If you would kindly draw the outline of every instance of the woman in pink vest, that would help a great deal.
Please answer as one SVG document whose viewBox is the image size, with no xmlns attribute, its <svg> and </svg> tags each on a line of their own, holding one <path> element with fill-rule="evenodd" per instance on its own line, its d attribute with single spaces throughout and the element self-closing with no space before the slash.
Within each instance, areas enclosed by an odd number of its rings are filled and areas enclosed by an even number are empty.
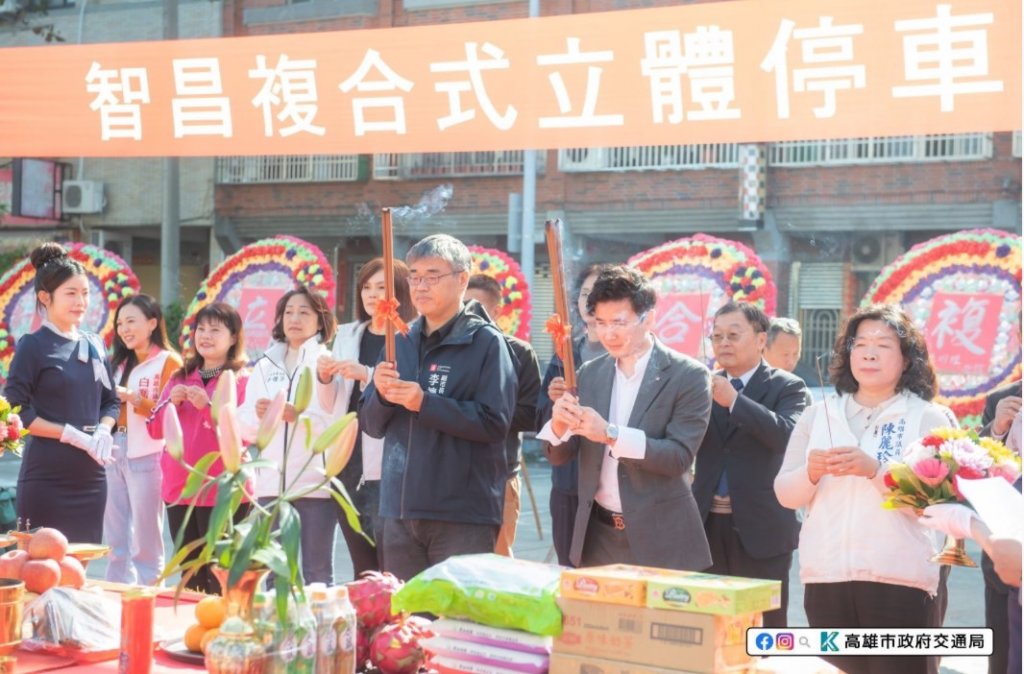
<svg viewBox="0 0 1024 674">
<path fill-rule="evenodd" d="M 248 374 L 244 369 L 246 358 L 241 317 L 229 304 L 217 302 L 200 309 L 194 318 L 193 348 L 186 356 L 183 367 L 172 375 L 148 424 L 149 434 L 155 438 L 163 438 L 163 413 L 168 405 L 175 404 L 183 433 L 184 460 L 193 465 L 206 454 L 218 451 L 218 441 L 210 405 L 219 378 L 224 370 L 235 370 L 237 399 L 239 405 L 243 404 Z M 188 502 L 182 501 L 181 496 L 188 474 L 185 468 L 164 451 L 161 461 L 163 476 L 162 494 L 172 535 L 176 536 L 184 525 L 183 545 L 206 536 L 216 497 L 214 488 L 202 491 Z M 220 594 L 220 585 L 207 567 L 193 576 L 187 586 L 192 590 Z M 218 457 L 207 473 L 213 479 L 223 473 L 223 463 Z M 186 514 L 191 502 L 196 506 L 186 521 Z M 242 507 L 235 517 L 245 515 Z"/>
</svg>

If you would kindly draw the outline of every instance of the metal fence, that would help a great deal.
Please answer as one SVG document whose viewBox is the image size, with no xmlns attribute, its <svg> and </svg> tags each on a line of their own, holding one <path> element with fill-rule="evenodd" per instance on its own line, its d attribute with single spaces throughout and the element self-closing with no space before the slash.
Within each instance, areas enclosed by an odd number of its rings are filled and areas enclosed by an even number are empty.
<svg viewBox="0 0 1024 674">
<path fill-rule="evenodd" d="M 621 171 L 676 170 L 716 168 L 738 168 L 738 145 L 730 143 L 711 144 L 668 145 L 640 147 L 578 148 L 560 150 L 558 156 L 559 170 L 564 172 Z"/>
<path fill-rule="evenodd" d="M 218 184 L 302 183 L 315 182 L 336 182 L 355 181 L 360 179 L 360 155 L 286 155 L 282 156 L 240 156 L 218 157 L 216 163 L 216 180 Z"/>
<path fill-rule="evenodd" d="M 509 151 L 456 152 L 438 153 L 398 154 L 374 154 L 373 178 L 380 180 L 397 180 L 445 177 L 467 177 L 523 175 L 523 151 Z M 540 151 L 537 163 L 539 173 L 543 173 L 544 153 Z"/>
<path fill-rule="evenodd" d="M 946 134 L 921 136 L 875 137 L 809 141 L 789 141 L 770 144 L 769 164 L 773 166 L 792 166 L 837 165 L 989 159 L 993 156 L 992 133 L 974 133 L 970 134 Z"/>
</svg>

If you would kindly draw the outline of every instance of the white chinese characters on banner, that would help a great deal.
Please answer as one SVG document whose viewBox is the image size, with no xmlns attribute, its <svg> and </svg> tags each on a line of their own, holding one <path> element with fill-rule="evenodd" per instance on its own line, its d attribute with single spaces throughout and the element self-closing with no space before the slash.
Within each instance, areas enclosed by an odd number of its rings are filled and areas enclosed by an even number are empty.
<svg viewBox="0 0 1024 674">
<path fill-rule="evenodd" d="M 542 128 L 576 128 L 624 125 L 624 116 L 620 114 L 607 114 L 597 115 L 596 111 L 603 68 L 592 65 L 588 65 L 585 91 L 580 113 L 576 115 L 569 115 L 574 109 L 564 78 L 560 70 L 553 71 L 548 76 L 555 93 L 561 116 L 540 117 L 538 125 Z M 537 64 L 545 66 L 583 65 L 614 61 L 614 52 L 608 51 L 580 52 L 580 38 L 568 37 L 566 53 L 541 55 L 537 57 Z"/>
<path fill-rule="evenodd" d="M 172 100 L 172 111 L 175 138 L 218 135 L 229 138 L 233 135 L 230 100 L 223 92 L 219 60 L 215 58 L 192 58 L 188 59 L 173 59 L 172 64 L 176 96 Z"/>
<path fill-rule="evenodd" d="M 504 55 L 504 51 L 489 42 L 478 47 L 488 58 L 484 60 L 479 58 L 477 42 L 466 42 L 465 47 L 466 60 L 462 61 L 441 62 L 431 63 L 429 71 L 439 73 L 450 73 L 463 72 L 468 74 L 468 79 L 451 81 L 443 81 L 435 83 L 435 92 L 447 93 L 450 111 L 448 115 L 437 120 L 438 128 L 442 131 L 452 126 L 472 120 L 476 115 L 476 109 L 462 107 L 462 94 L 472 91 L 488 120 L 498 129 L 504 131 L 511 129 L 518 115 L 517 111 L 512 105 L 507 106 L 504 113 L 499 113 L 491 100 L 483 80 L 482 72 L 486 70 L 509 69 L 511 63 Z"/>
<path fill-rule="evenodd" d="M 378 131 L 386 131 L 404 135 L 407 131 L 404 98 L 400 95 L 387 96 L 355 97 L 352 102 L 356 136 L 364 136 L 367 132 Z M 376 49 L 368 49 L 360 65 L 354 73 L 339 85 L 339 89 L 345 94 L 354 90 L 358 92 L 409 92 L 415 84 L 400 76 L 385 63 Z M 375 108 L 391 110 L 391 118 L 372 120 L 367 118 L 367 111 Z M 382 77 L 377 79 L 367 79 L 372 68 Z"/>
<path fill-rule="evenodd" d="M 863 25 L 857 24 L 832 26 L 833 17 L 824 16 L 819 18 L 819 26 L 812 28 L 797 29 L 793 21 L 786 19 L 782 20 L 772 46 L 761 64 L 762 71 L 775 73 L 776 103 L 777 114 L 780 119 L 788 119 L 791 113 L 789 84 L 790 72 L 788 49 L 791 38 L 801 41 L 801 62 L 808 67 L 792 68 L 793 91 L 800 93 L 809 91 L 822 92 L 824 99 L 823 104 L 812 109 L 816 118 L 832 118 L 836 115 L 837 91 L 866 87 L 866 66 L 854 64 L 853 37 L 864 33 Z"/>
<path fill-rule="evenodd" d="M 669 108 L 668 123 L 675 124 L 682 122 L 684 109 L 682 75 L 688 75 L 690 83 L 690 98 L 699 108 L 686 113 L 687 120 L 738 119 L 741 115 L 740 110 L 729 107 L 735 99 L 734 86 L 734 55 L 732 31 L 723 31 L 717 26 L 697 26 L 696 31 L 682 36 L 681 41 L 679 31 L 657 31 L 645 33 L 645 55 L 641 62 L 641 72 L 649 78 L 654 123 L 663 123 L 665 119 L 665 107 Z"/>
<path fill-rule="evenodd" d="M 290 59 L 287 54 L 280 55 L 275 68 L 268 68 L 266 55 L 261 54 L 256 56 L 256 67 L 249 70 L 249 78 L 265 80 L 262 87 L 252 101 L 253 107 L 262 108 L 265 136 L 270 137 L 274 135 L 275 112 L 277 108 L 276 121 L 289 124 L 278 128 L 279 136 L 286 137 L 302 132 L 323 136 L 326 129 L 313 123 L 318 110 L 318 99 L 315 73 L 317 62 L 312 59 Z"/>
<path fill-rule="evenodd" d="M 987 31 L 978 27 L 992 24 L 994 19 L 992 13 L 952 16 L 950 4 L 937 6 L 937 16 L 933 18 L 895 21 L 896 31 L 912 33 L 903 37 L 905 78 L 909 81 L 926 81 L 931 83 L 892 87 L 892 95 L 897 98 L 938 96 L 940 100 L 941 112 L 953 112 L 955 95 L 997 92 L 1003 91 L 1003 82 L 999 80 L 967 79 L 988 77 L 989 71 Z"/>
<path fill-rule="evenodd" d="M 96 96 L 90 104 L 92 110 L 100 110 L 101 138 L 105 141 L 117 138 L 125 138 L 138 141 L 142 139 L 142 127 L 141 104 L 150 104 L 150 97 L 147 72 L 144 68 L 103 69 L 98 62 L 93 62 L 85 78 L 87 91 Z"/>
</svg>

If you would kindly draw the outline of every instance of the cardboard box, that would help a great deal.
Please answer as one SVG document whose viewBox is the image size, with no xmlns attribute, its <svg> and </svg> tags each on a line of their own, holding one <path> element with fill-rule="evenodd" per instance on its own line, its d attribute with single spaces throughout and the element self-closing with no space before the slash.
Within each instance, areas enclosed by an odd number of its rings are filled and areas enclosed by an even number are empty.
<svg viewBox="0 0 1024 674">
<path fill-rule="evenodd" d="M 665 576 L 648 578 L 646 607 L 719 615 L 740 615 L 777 609 L 781 607 L 781 581 L 722 576 L 700 573 L 685 573 L 669 577 Z"/>
<path fill-rule="evenodd" d="M 754 658 L 746 654 L 745 637 L 747 628 L 761 626 L 761 615 L 757 613 L 740 616 L 721 616 L 637 607 L 560 598 L 558 602 L 564 616 L 562 636 L 555 638 L 553 653 L 605 659 L 616 662 L 704 674 L 737 671 L 753 666 Z"/>
<path fill-rule="evenodd" d="M 552 655 L 548 674 L 678 674 L 682 673 L 691 674 L 687 670 L 675 669 L 670 669 L 633 664 L 626 662 L 583 656 L 556 653 Z"/>
<path fill-rule="evenodd" d="M 623 564 L 615 564 L 581 569 L 564 569 L 561 575 L 560 596 L 567 598 L 642 607 L 646 605 L 648 580 L 652 578 L 665 577 L 675 577 L 686 572 Z"/>
<path fill-rule="evenodd" d="M 560 596 L 570 599 L 722 615 L 742 615 L 776 609 L 781 606 L 781 583 L 777 581 L 734 577 L 621 564 L 579 569 L 566 569 L 561 573 Z"/>
</svg>

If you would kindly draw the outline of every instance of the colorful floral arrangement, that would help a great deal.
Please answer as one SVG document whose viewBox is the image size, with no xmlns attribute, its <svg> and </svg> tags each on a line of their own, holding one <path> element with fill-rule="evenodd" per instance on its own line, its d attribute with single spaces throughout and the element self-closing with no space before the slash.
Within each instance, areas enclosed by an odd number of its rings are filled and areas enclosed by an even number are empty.
<svg viewBox="0 0 1024 674">
<path fill-rule="evenodd" d="M 212 302 L 227 302 L 236 307 L 240 306 L 239 298 L 243 287 L 276 288 L 285 292 L 300 283 L 326 298 L 329 307 L 335 307 L 335 286 L 332 269 L 324 254 L 317 246 L 296 237 L 280 235 L 250 244 L 228 257 L 204 280 L 187 310 L 182 324 L 181 347 L 186 350 L 191 347 L 192 319 L 199 310 Z M 250 351 L 249 356 L 255 358 L 260 354 Z"/>
<path fill-rule="evenodd" d="M 82 328 L 99 334 L 109 347 L 113 339 L 115 310 L 122 298 L 140 292 L 140 283 L 130 267 L 116 254 L 93 245 L 77 243 L 62 243 L 71 258 L 82 264 L 88 278 L 90 289 L 90 305 Z M 35 271 L 27 256 L 0 277 L 0 375 L 0 379 L 5 380 L 18 338 L 32 330 L 36 318 L 34 285 Z"/>
<path fill-rule="evenodd" d="M 530 337 L 531 299 L 529 287 L 518 263 L 504 252 L 498 250 L 476 246 L 468 246 L 472 257 L 472 265 L 471 274 L 482 273 L 494 278 L 502 288 L 502 303 L 501 314 L 497 317 L 496 322 L 502 331 L 528 341 Z"/>
<path fill-rule="evenodd" d="M 882 506 L 888 509 L 907 508 L 922 509 L 930 505 L 964 500 L 957 487 L 955 478 L 974 479 L 1001 477 L 1013 484 L 1021 475 L 1021 458 L 1001 442 L 990 438 L 979 438 L 976 432 L 942 426 L 908 447 L 901 463 L 891 463 L 883 479 L 890 491 Z"/>
<path fill-rule="evenodd" d="M 770 315 L 775 315 L 777 291 L 770 272 L 753 250 L 742 243 L 701 234 L 694 234 L 645 251 L 631 257 L 628 262 L 654 281 L 659 292 L 694 292 L 698 290 L 709 296 L 708 313 L 712 313 L 729 300 L 754 304 Z"/>
<path fill-rule="evenodd" d="M 988 229 L 963 231 L 938 237 L 917 245 L 884 269 L 869 289 L 861 304 L 886 303 L 901 304 L 922 331 L 927 332 L 928 325 L 935 320 L 937 295 L 976 293 L 1003 297 L 998 316 L 998 325 L 991 347 L 985 349 L 990 360 L 986 372 L 970 371 L 966 368 L 939 368 L 939 394 L 935 400 L 950 407 L 965 427 L 979 427 L 987 394 L 1001 385 L 1021 378 L 1021 351 L 1019 337 L 1014 328 L 1018 321 L 1021 296 L 1021 236 L 1012 233 Z M 931 353 L 933 362 L 937 362 L 938 353 Z"/>
<path fill-rule="evenodd" d="M 6 397 L 0 396 L 0 456 L 7 452 L 11 452 L 20 457 L 23 444 L 22 438 L 29 433 L 24 427 L 19 414 L 20 406 L 12 407 Z"/>
</svg>

